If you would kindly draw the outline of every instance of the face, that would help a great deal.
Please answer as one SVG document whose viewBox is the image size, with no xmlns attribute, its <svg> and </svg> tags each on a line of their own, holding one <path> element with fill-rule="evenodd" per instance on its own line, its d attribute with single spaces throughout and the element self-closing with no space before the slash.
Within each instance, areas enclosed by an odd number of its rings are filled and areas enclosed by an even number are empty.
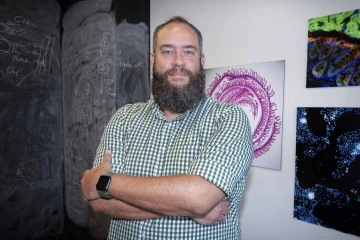
<svg viewBox="0 0 360 240">
<path fill-rule="evenodd" d="M 174 22 L 169 24 L 162 28 L 158 34 L 155 54 L 152 53 L 150 57 L 154 70 L 162 74 L 169 70 L 168 82 L 176 86 L 183 86 L 189 83 L 189 76 L 185 71 L 181 71 L 182 68 L 193 73 L 198 72 L 201 65 L 203 68 L 205 61 L 205 56 L 200 54 L 200 48 L 196 32 L 189 26 L 187 24 Z"/>
<path fill-rule="evenodd" d="M 204 55 L 200 56 L 200 52 L 198 40 L 196 32 L 186 24 L 180 23 L 172 23 L 165 26 L 158 34 L 157 43 L 155 54 L 151 54 L 151 60 L 153 67 L 152 92 L 155 101 L 163 110 L 165 109 L 180 113 L 184 112 L 194 106 L 203 97 L 205 86 L 205 75 L 203 69 L 203 65 L 205 60 Z"/>
</svg>

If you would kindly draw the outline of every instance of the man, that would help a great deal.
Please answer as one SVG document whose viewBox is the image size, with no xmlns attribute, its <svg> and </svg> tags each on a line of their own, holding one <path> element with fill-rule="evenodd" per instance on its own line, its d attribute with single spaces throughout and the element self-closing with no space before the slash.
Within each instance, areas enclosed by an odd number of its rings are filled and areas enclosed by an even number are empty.
<svg viewBox="0 0 360 240">
<path fill-rule="evenodd" d="M 110 228 L 108 239 L 241 239 L 241 234 L 238 215 L 250 165 L 253 158 L 252 138 L 248 120 L 244 112 L 240 107 L 213 100 L 204 94 L 205 76 L 203 69 L 205 58 L 202 52 L 202 36 L 198 29 L 181 17 L 175 17 L 154 29 L 153 52 L 150 57 L 153 68 L 152 93 L 154 99 L 144 103 L 128 105 L 118 110 L 112 118 L 105 130 L 98 149 L 93 169 L 85 172 L 81 181 L 83 198 L 88 201 L 93 209 L 113 216 Z"/>
</svg>

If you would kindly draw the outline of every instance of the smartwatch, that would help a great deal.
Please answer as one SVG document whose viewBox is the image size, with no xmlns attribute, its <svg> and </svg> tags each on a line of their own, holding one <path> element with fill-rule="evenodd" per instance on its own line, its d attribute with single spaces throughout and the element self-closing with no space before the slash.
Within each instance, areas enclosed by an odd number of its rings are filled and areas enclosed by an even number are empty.
<svg viewBox="0 0 360 240">
<path fill-rule="evenodd" d="M 97 185 L 96 183 L 96 188 L 100 196 L 104 198 L 111 199 L 112 197 L 112 196 L 107 194 L 107 192 L 109 188 L 111 181 L 111 176 L 115 173 L 111 172 L 107 172 L 107 173 L 100 176 Z"/>
</svg>

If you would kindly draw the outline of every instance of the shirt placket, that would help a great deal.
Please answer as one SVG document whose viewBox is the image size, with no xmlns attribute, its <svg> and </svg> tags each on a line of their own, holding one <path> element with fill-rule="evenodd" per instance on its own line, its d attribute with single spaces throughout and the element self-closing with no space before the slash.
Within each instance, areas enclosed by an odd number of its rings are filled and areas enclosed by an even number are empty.
<svg viewBox="0 0 360 240">
<path fill-rule="evenodd" d="M 161 169 L 159 169 L 161 164 L 165 159 L 167 150 L 168 149 L 169 139 L 171 136 L 172 127 L 173 123 L 172 122 L 164 121 L 164 123 L 162 127 L 162 130 L 161 143 L 159 147 L 159 156 L 156 161 L 153 169 L 153 176 L 159 176 L 161 173 Z"/>
<path fill-rule="evenodd" d="M 174 131 L 176 126 L 176 122 L 172 122 L 164 121 L 162 125 L 162 127 L 159 147 L 158 152 L 158 157 L 157 157 L 155 162 L 154 163 L 152 176 L 157 176 L 161 175 L 161 163 L 165 160 L 166 156 L 166 152 L 169 146 L 170 140 L 172 139 L 170 139 Z M 153 219 L 149 220 L 140 222 L 140 229 L 138 238 L 139 240 L 146 239 L 146 233 L 150 226 L 151 226 Z"/>
</svg>

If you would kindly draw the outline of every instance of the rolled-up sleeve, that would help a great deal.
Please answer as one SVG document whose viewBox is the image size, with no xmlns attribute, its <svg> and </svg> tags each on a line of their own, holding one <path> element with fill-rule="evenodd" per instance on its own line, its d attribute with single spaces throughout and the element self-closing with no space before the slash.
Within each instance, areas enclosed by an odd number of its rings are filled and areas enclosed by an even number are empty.
<svg viewBox="0 0 360 240">
<path fill-rule="evenodd" d="M 188 174 L 198 175 L 222 189 L 229 198 L 236 185 L 242 178 L 247 177 L 248 170 L 253 159 L 253 150 L 251 130 L 248 118 L 243 110 L 239 107 L 233 104 L 216 119 L 216 130 L 208 142 L 203 147 L 201 151 L 192 162 Z"/>
</svg>

